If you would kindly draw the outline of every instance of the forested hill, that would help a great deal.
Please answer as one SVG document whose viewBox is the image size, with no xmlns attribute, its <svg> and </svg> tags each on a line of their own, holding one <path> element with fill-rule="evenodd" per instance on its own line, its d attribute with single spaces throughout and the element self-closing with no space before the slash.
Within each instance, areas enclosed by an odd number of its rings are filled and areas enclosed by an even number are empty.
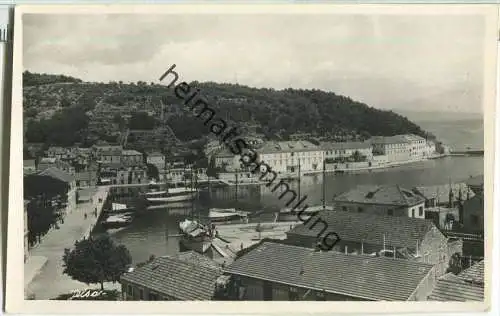
<svg viewBox="0 0 500 316">
<path fill-rule="evenodd" d="M 282 131 L 285 135 L 300 132 L 322 135 L 361 135 L 365 138 L 377 135 L 384 136 L 411 133 L 426 137 L 434 137 L 425 132 L 417 125 L 406 118 L 394 112 L 375 109 L 363 103 L 355 101 L 348 97 L 315 89 L 311 90 L 295 89 L 276 90 L 272 89 L 259 89 L 233 84 L 222 84 L 210 82 L 204 83 L 192 82 L 192 86 L 198 87 L 205 96 L 210 99 L 225 112 L 230 112 L 237 120 L 254 121 L 264 129 L 269 129 L 274 134 Z"/>
<path fill-rule="evenodd" d="M 126 129 L 156 129 L 167 123 L 181 141 L 187 141 L 201 138 L 207 135 L 207 128 L 199 120 L 186 110 L 182 103 L 169 88 L 164 85 L 143 82 L 131 83 L 114 82 L 106 83 L 93 83 L 83 82 L 79 79 L 58 75 L 36 74 L 24 72 L 23 102 L 26 127 L 26 142 L 43 142 L 56 145 L 66 145 L 76 142 L 91 143 L 98 139 L 114 140 Z M 288 139 L 292 133 L 306 133 L 327 139 L 341 141 L 366 139 L 376 135 L 387 136 L 410 133 L 431 137 L 417 125 L 406 118 L 391 111 L 378 110 L 344 96 L 318 90 L 287 89 L 283 90 L 250 88 L 246 86 L 208 82 L 193 82 L 189 85 L 200 89 L 200 94 L 206 97 L 211 107 L 217 111 L 217 116 L 266 136 L 270 139 Z"/>
<path fill-rule="evenodd" d="M 62 75 L 55 75 L 43 74 L 31 73 L 28 71 L 23 72 L 23 85 L 24 87 L 40 85 L 58 83 L 71 83 L 82 82 L 82 80 L 68 76 Z"/>
</svg>

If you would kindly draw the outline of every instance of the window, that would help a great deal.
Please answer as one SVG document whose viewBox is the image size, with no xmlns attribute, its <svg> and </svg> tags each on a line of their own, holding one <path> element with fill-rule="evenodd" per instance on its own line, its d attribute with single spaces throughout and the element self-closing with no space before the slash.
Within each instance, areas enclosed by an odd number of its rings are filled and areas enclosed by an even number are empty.
<svg viewBox="0 0 500 316">
<path fill-rule="evenodd" d="M 415 217 L 415 209 L 411 209 L 411 217 Z"/>
<path fill-rule="evenodd" d="M 392 209 L 388 209 L 387 211 L 387 215 L 392 216 L 393 216 L 393 210 Z"/>
<path fill-rule="evenodd" d="M 139 289 L 139 299 L 142 300 L 144 299 L 144 293 L 143 289 Z"/>
<path fill-rule="evenodd" d="M 423 216 L 423 208 L 421 205 L 419 208 L 419 216 Z"/>
<path fill-rule="evenodd" d="M 347 211 L 347 207 L 346 206 L 342 206 L 342 210 L 345 211 Z"/>
<path fill-rule="evenodd" d="M 299 300 L 299 296 L 298 293 L 297 288 L 295 288 L 291 287 L 289 290 L 289 300 L 292 301 L 297 301 Z"/>
<path fill-rule="evenodd" d="M 127 293 L 129 296 L 133 296 L 133 289 L 131 285 L 128 285 L 127 288 Z"/>
<path fill-rule="evenodd" d="M 363 212 L 363 208 L 359 207 L 358 208 L 358 213 L 359 213 Z"/>
</svg>

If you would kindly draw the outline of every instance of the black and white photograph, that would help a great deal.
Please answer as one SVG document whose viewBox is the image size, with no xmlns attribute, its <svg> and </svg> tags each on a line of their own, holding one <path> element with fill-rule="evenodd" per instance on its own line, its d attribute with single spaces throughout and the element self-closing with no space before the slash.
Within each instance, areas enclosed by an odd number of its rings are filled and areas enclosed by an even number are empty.
<svg viewBox="0 0 500 316">
<path fill-rule="evenodd" d="M 16 11 L 13 86 L 10 201 L 8 226 L 15 225 L 19 265 L 24 301 L 103 301 L 262 301 L 272 305 L 276 301 L 386 302 L 474 302 L 477 311 L 487 309 L 490 263 L 489 239 L 491 234 L 494 100 L 496 22 L 496 7 L 446 7 L 422 10 L 406 5 L 381 7 L 376 10 L 334 10 L 329 6 L 290 9 L 229 10 L 196 8 L 191 11 L 144 8 L 86 7 L 80 11 L 69 6 L 47 7 L 25 6 Z"/>
</svg>

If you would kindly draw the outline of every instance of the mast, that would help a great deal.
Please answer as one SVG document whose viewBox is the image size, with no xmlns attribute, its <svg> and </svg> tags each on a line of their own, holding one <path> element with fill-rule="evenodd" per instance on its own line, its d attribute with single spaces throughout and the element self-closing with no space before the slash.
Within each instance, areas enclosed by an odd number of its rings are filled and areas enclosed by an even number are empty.
<svg viewBox="0 0 500 316">
<path fill-rule="evenodd" d="M 324 159 L 323 161 L 323 167 L 322 192 L 322 200 L 323 210 L 327 209 L 326 208 L 326 194 L 325 190 L 326 186 L 326 164 Z"/>
<path fill-rule="evenodd" d="M 298 199 L 300 202 L 301 192 L 301 168 L 300 159 L 299 157 L 298 170 Z"/>
<path fill-rule="evenodd" d="M 239 179 L 238 178 L 239 174 L 239 170 L 236 170 L 235 179 L 236 183 L 235 194 L 236 203 L 238 200 L 238 183 Z"/>
</svg>

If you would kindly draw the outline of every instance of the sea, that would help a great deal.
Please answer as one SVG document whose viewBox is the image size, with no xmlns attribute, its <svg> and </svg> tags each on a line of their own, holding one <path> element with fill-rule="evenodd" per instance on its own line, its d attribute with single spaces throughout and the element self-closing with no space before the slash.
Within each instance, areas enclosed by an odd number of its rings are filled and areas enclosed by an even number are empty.
<svg viewBox="0 0 500 316">
<path fill-rule="evenodd" d="M 118 231 L 111 233 L 112 238 L 118 243 L 126 246 L 130 252 L 134 263 L 144 262 L 151 256 L 173 255 L 179 252 L 178 227 L 180 221 L 193 214 L 206 215 L 211 207 L 229 208 L 233 207 L 248 211 L 255 215 L 253 221 L 264 222 L 273 220 L 275 212 L 285 206 L 286 201 L 280 200 L 277 194 L 263 185 L 243 185 L 245 186 L 213 188 L 201 191 L 198 199 L 194 202 L 180 203 L 168 207 L 150 210 L 135 218 L 131 225 Z M 391 168 L 354 174 L 327 174 L 324 180 L 321 174 L 301 177 L 300 196 L 307 196 L 304 204 L 313 205 L 322 204 L 323 181 L 325 181 L 325 203 L 330 204 L 336 195 L 354 188 L 358 185 L 365 184 L 382 185 L 397 184 L 410 189 L 416 186 L 435 185 L 466 181 L 469 177 L 484 174 L 484 158 L 479 156 L 456 156 L 419 162 Z M 483 124 L 481 119 L 462 119 L 460 120 L 424 120 L 416 122 L 424 129 L 436 135 L 438 139 L 455 150 L 483 150 Z M 298 180 L 288 183 L 298 192 Z M 133 189 L 121 188 L 121 194 Z M 120 202 L 133 203 L 127 197 Z"/>
</svg>

